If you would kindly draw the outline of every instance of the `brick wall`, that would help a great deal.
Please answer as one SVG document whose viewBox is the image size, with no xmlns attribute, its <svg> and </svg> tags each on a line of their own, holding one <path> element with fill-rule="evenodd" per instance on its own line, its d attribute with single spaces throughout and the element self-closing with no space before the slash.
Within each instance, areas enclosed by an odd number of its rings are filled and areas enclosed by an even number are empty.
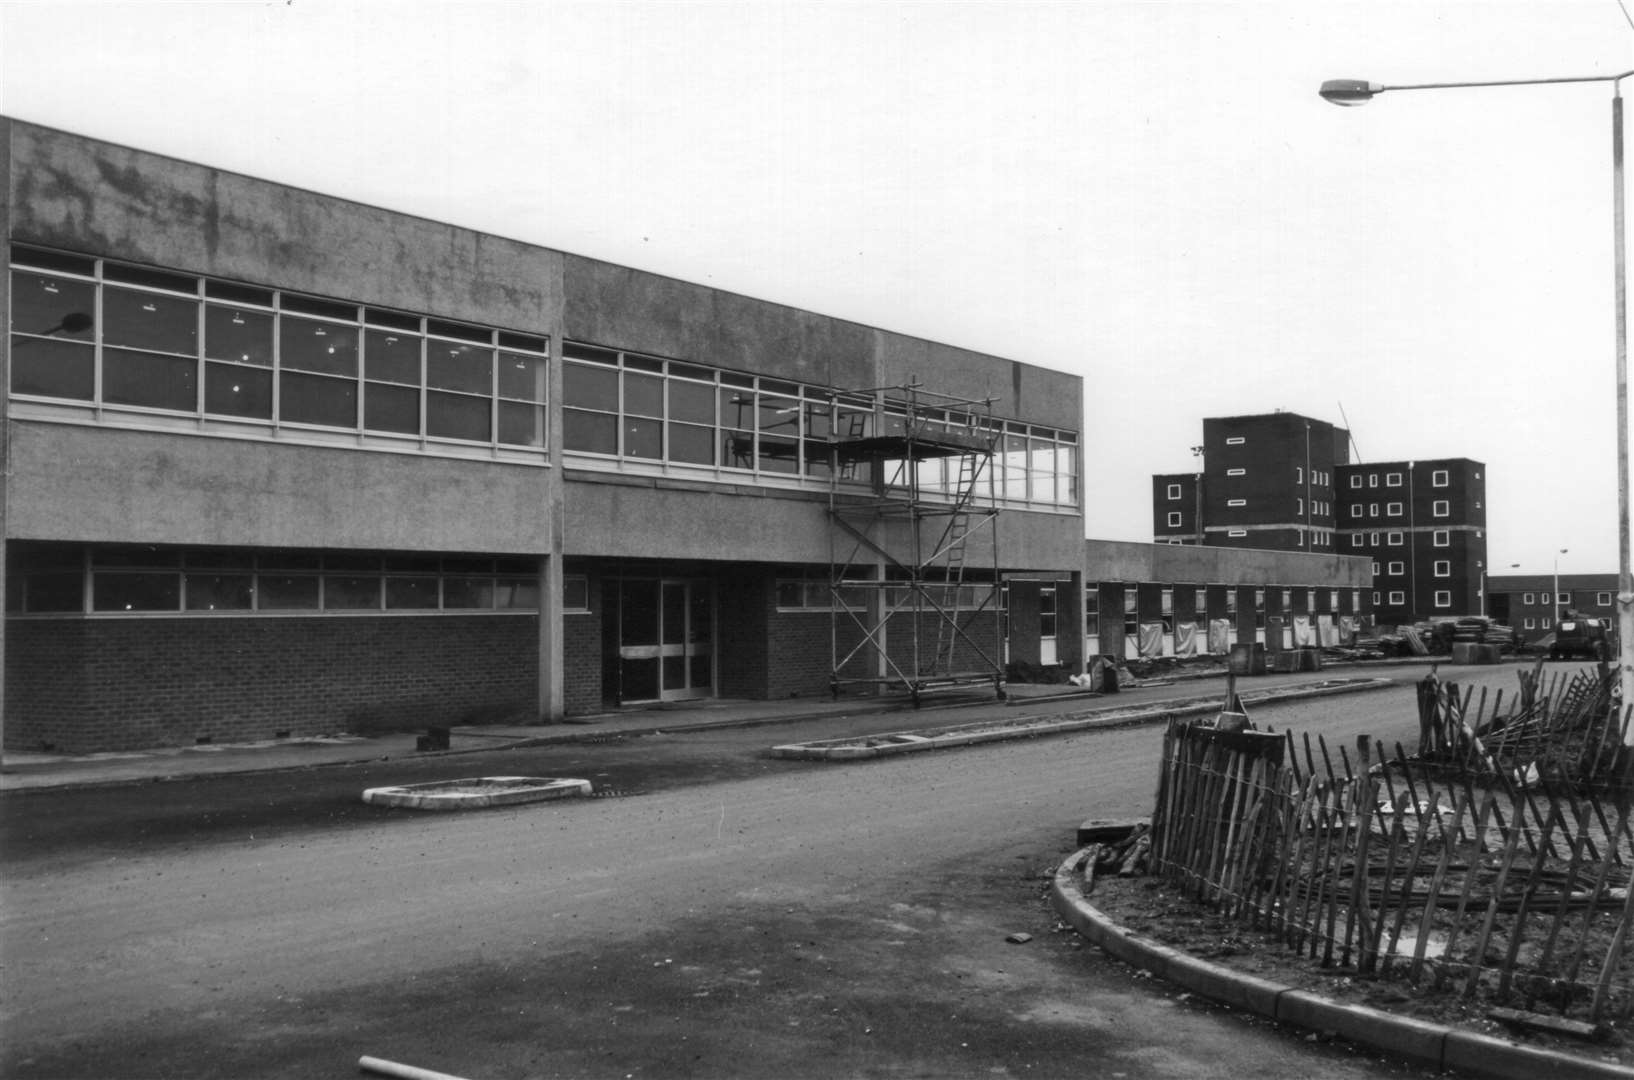
<svg viewBox="0 0 1634 1080">
<path fill-rule="evenodd" d="M 1016 580 L 1010 582 L 1008 592 L 1010 649 L 1010 658 L 1035 668 L 1039 665 L 1041 645 L 1040 630 L 1040 583 L 1032 580 Z"/>
<path fill-rule="evenodd" d="M 321 617 L 323 618 L 12 620 L 6 632 L 6 749 L 84 752 L 269 739 L 276 736 L 414 729 L 434 725 L 537 718 L 537 616 Z"/>
<path fill-rule="evenodd" d="M 770 661 L 769 620 L 775 608 L 774 578 L 769 572 L 746 568 L 723 574 L 717 581 L 718 624 L 716 628 L 718 695 L 725 698 L 764 699 L 768 697 Z"/>
<path fill-rule="evenodd" d="M 774 608 L 769 618 L 768 634 L 772 657 L 766 694 L 770 698 L 804 697 L 830 694 L 830 676 L 832 671 L 835 633 L 831 627 L 836 616 L 826 611 L 778 611 Z M 840 657 L 844 657 L 864 636 L 852 618 L 842 612 L 838 614 L 837 638 Z M 842 670 L 842 678 L 865 678 L 874 675 L 876 652 L 871 646 L 861 650 Z"/>
<path fill-rule="evenodd" d="M 563 695 L 564 714 L 569 716 L 599 713 L 605 709 L 603 677 L 603 633 L 605 601 L 601 579 L 592 575 L 589 579 L 588 595 L 589 613 L 565 613 L 562 622 L 563 654 L 564 658 Z"/>
<path fill-rule="evenodd" d="M 941 620 L 933 613 L 920 615 L 917 649 L 920 666 L 928 670 L 950 671 L 955 674 L 986 673 L 992 671 L 995 664 L 1002 666 L 1002 655 L 993 612 L 989 610 L 978 613 L 960 612 L 958 617 L 965 634 L 955 641 L 951 664 L 939 664 L 937 658 L 938 644 L 948 632 L 940 628 Z M 913 617 L 910 612 L 898 612 L 888 623 L 888 653 L 895 664 L 910 675 L 914 673 L 914 645 L 911 621 Z M 986 652 L 985 659 L 975 646 Z"/>
</svg>

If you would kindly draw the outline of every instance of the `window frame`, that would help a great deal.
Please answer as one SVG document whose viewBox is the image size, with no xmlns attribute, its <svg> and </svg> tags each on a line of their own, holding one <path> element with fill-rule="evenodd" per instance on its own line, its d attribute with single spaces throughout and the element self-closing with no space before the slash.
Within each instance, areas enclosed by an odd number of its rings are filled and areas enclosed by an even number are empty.
<svg viewBox="0 0 1634 1080">
<path fill-rule="evenodd" d="M 31 418 L 98 425 L 108 423 L 208 435 L 225 434 L 448 456 L 478 456 L 544 463 L 549 456 L 551 338 L 540 334 L 208 276 L 151 268 L 110 258 L 14 244 L 8 266 L 8 289 L 32 277 L 88 290 L 88 328 L 70 341 L 93 376 L 82 394 L 40 392 L 18 387 L 18 365 L 13 365 L 11 402 Z M 190 307 L 191 330 L 168 346 L 146 331 L 132 332 L 124 317 L 109 314 L 109 299 L 117 297 L 161 318 L 167 308 Z M 385 340 L 379 335 L 410 336 L 419 346 L 415 381 L 370 377 L 371 344 Z M 122 398 L 114 374 L 125 364 L 145 365 L 157 384 L 134 397 Z M 375 395 L 402 400 L 412 393 L 413 410 L 397 409 L 393 426 L 371 423 L 368 405 Z M 475 357 L 486 368 L 427 362 L 427 349 L 433 345 Z M 536 367 L 530 392 L 505 377 L 501 364 L 514 357 Z M 21 331 L 13 320 L 13 341 L 56 341 L 57 328 L 40 332 Z M 302 330 L 332 342 L 302 350 Z M 518 415 L 526 419 L 527 439 L 509 440 Z M 437 381 L 444 370 L 465 383 L 457 386 Z M 236 338 L 233 326 L 262 327 Z M 440 421 L 463 416 L 446 430 L 437 430 Z"/>
<path fill-rule="evenodd" d="M 39 549 L 76 553 L 80 600 L 76 608 L 34 608 L 29 602 L 31 572 L 26 567 L 7 576 L 10 583 L 23 589 L 20 598 L 8 589 L 6 618 L 38 619 L 389 617 L 492 614 L 538 615 L 541 578 L 528 559 L 487 555 L 417 555 L 313 549 L 159 547 L 154 545 L 53 543 L 37 545 Z M 199 595 L 223 595 L 204 583 L 226 579 L 245 601 L 219 606 L 195 603 Z M 137 590 L 128 596 L 164 597 L 168 602 L 113 606 L 106 602 L 120 583 Z M 481 606 L 450 602 L 472 585 L 488 602 Z M 280 602 L 280 597 L 299 597 L 300 603 Z"/>
</svg>

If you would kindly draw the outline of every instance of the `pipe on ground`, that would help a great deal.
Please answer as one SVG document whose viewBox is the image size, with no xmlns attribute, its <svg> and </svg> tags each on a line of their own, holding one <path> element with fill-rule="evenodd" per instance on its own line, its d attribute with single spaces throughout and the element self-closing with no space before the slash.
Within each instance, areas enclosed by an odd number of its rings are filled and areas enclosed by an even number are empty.
<svg viewBox="0 0 1634 1080">
<path fill-rule="evenodd" d="M 445 1073 L 390 1061 L 365 1055 L 359 1058 L 358 1067 L 360 1071 L 403 1080 L 461 1080 L 461 1078 Z"/>
</svg>

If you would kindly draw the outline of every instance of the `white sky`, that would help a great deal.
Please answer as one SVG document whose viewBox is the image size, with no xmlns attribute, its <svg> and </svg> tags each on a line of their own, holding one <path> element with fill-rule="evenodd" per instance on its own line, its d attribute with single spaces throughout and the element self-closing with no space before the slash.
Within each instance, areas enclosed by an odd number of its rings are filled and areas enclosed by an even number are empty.
<svg viewBox="0 0 1634 1080">
<path fill-rule="evenodd" d="M 1288 409 L 1350 426 L 1364 461 L 1465 455 L 1488 463 L 1491 569 L 1548 570 L 1560 546 L 1562 571 L 1615 571 L 1617 550 L 1609 84 L 1391 93 L 1361 109 L 1336 109 L 1315 95 L 1324 78 L 1358 77 L 1388 84 L 1615 74 L 1634 67 L 1634 32 L 1616 0 L 1145 2 L 467 2 L 324 0 L 77 3 L 0 1 L 0 113 L 1085 376 L 1088 534 L 1105 539 L 1150 540 L 1150 474 L 1191 469 L 1203 417 Z"/>
</svg>

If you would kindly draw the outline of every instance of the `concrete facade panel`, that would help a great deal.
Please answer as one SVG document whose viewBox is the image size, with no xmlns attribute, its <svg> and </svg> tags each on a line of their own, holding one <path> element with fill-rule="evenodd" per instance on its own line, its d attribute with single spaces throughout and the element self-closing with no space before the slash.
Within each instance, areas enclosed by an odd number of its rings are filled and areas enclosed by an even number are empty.
<svg viewBox="0 0 1634 1080">
<path fill-rule="evenodd" d="M 11 451 L 12 479 L 7 519 L 9 537 L 84 542 L 396 549 L 408 551 L 539 553 L 549 552 L 548 470 L 540 467 L 211 438 L 85 426 L 13 421 Z"/>
<path fill-rule="evenodd" d="M 772 562 L 827 563 L 829 557 L 827 505 L 808 500 L 703 490 L 661 488 L 650 484 L 583 482 L 570 479 L 563 487 L 567 554 L 647 559 L 752 559 Z"/>
<path fill-rule="evenodd" d="M 1024 417 L 1032 423 L 1078 431 L 1083 425 L 1082 380 L 1076 376 L 919 339 L 880 331 L 878 335 L 878 385 L 901 385 L 918 382 L 925 390 L 956 397 L 992 401 L 993 414 L 1007 418 Z"/>
<path fill-rule="evenodd" d="M 1315 585 L 1340 588 L 1365 587 L 1371 583 L 1370 560 L 1336 555 L 1316 555 L 1279 551 L 1091 540 L 1085 546 L 1085 581 L 1100 581 Z"/>
<path fill-rule="evenodd" d="M 837 387 L 868 387 L 876 384 L 872 358 L 874 332 L 863 326 L 584 257 L 564 255 L 565 312 L 562 333 L 571 340 L 737 370 L 775 372 L 778 377 Z"/>
<path fill-rule="evenodd" d="M 569 339 L 737 370 L 775 372 L 778 377 L 842 389 L 919 384 L 925 391 L 957 398 L 992 399 L 994 414 L 1075 431 L 1082 426 L 1081 382 L 1075 376 L 796 309 L 570 254 L 564 257 L 564 333 Z"/>
<path fill-rule="evenodd" d="M 694 559 L 749 558 L 759 562 L 826 563 L 831 559 L 830 535 L 832 530 L 825 496 L 746 487 L 712 489 L 702 485 L 665 486 L 659 479 L 569 477 L 565 487 L 566 554 L 637 558 Z M 1007 570 L 1070 568 L 1081 559 L 1083 543 L 1078 517 L 1016 511 L 1000 513 L 997 524 L 1001 564 Z M 965 564 L 973 568 L 991 567 L 994 529 L 991 525 L 974 529 L 967 542 Z M 885 545 L 895 554 L 908 552 L 907 527 L 899 520 L 871 535 L 888 538 Z M 927 555 L 939 536 L 941 521 L 929 518 L 922 537 Z M 852 541 L 841 538 L 838 550 L 842 558 L 852 549 Z M 857 558 L 870 558 L 865 548 Z"/>
<path fill-rule="evenodd" d="M 11 125 L 11 239 L 206 274 L 538 333 L 551 332 L 561 305 L 561 254 L 554 251 L 31 125 Z"/>
</svg>

